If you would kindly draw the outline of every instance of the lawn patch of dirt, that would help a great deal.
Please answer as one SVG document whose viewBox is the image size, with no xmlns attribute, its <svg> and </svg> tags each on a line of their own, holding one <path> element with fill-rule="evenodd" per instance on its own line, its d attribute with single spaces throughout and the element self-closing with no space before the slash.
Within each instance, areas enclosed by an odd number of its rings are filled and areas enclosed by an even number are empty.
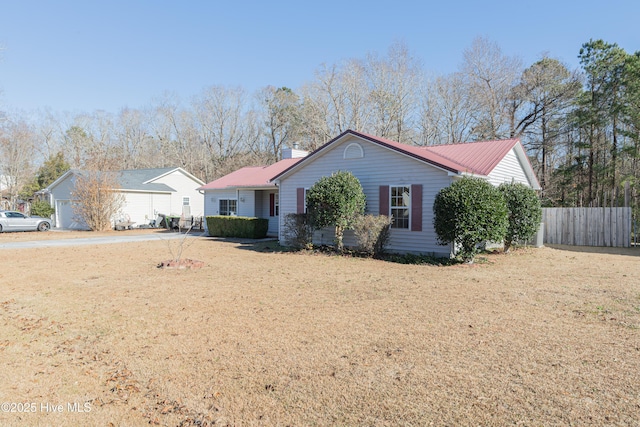
<svg viewBox="0 0 640 427">
<path fill-rule="evenodd" d="M 594 251 L 560 247 L 518 250 L 508 254 L 487 254 L 474 267 L 415 265 L 354 257 L 266 250 L 264 245 L 199 238 L 185 249 L 183 256 L 203 260 L 200 269 L 156 269 L 158 260 L 172 258 L 165 241 L 69 247 L 1 250 L 0 289 L 0 395 L 5 402 L 34 402 L 36 412 L 0 412 L 1 426 L 44 425 L 367 425 L 386 426 L 409 425 L 640 425 L 640 249 Z M 54 405 L 63 405 L 63 412 L 46 411 Z"/>
<path fill-rule="evenodd" d="M 182 259 L 174 259 L 162 261 L 158 266 L 158 268 L 175 269 L 198 269 L 204 267 L 204 262 L 187 258 Z"/>
</svg>

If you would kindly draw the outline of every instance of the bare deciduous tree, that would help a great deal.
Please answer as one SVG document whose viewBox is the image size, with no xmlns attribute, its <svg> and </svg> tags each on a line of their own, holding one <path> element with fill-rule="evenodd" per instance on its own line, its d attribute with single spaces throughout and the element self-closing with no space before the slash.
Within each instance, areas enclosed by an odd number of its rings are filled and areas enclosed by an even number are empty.
<svg viewBox="0 0 640 427">
<path fill-rule="evenodd" d="M 465 77 L 466 83 L 475 116 L 473 133 L 476 139 L 500 139 L 509 135 L 509 96 L 520 75 L 522 67 L 520 59 L 504 55 L 496 43 L 482 37 L 477 37 L 473 42 L 471 47 L 465 50 L 463 63 L 461 71 Z"/>
<path fill-rule="evenodd" d="M 260 92 L 259 97 L 264 108 L 264 129 L 266 140 L 266 149 L 272 157 L 272 161 L 276 161 L 280 159 L 281 152 L 282 148 L 289 144 L 299 142 L 300 114 L 299 98 L 291 89 L 286 87 L 276 88 L 272 86 L 267 86 Z"/>
<path fill-rule="evenodd" d="M 34 158 L 33 154 L 35 150 L 34 145 L 35 136 L 32 129 L 23 121 L 19 121 L 15 122 L 8 119 L 0 125 L 0 174 L 3 186 L 6 186 L 5 192 L 8 199 L 10 209 L 17 209 L 18 195 L 24 185 L 27 184 L 36 171 L 33 162 Z"/>
<path fill-rule="evenodd" d="M 75 183 L 72 195 L 76 203 L 73 208 L 74 214 L 92 230 L 97 231 L 104 231 L 112 228 L 114 219 L 124 204 L 124 196 L 117 191 L 120 187 L 117 169 L 117 163 L 107 148 L 99 152 L 94 152 L 85 165 L 85 169 L 76 173 Z"/>
<path fill-rule="evenodd" d="M 375 55 L 370 54 L 365 65 L 369 83 L 369 100 L 373 108 L 375 121 L 373 128 L 376 135 L 392 139 L 401 142 L 409 142 L 413 128 L 411 121 L 416 106 L 418 90 L 421 78 L 421 68 L 419 62 L 412 57 L 405 43 L 395 43 L 389 49 L 388 58 L 379 58 Z"/>
<path fill-rule="evenodd" d="M 162 164 L 156 166 L 178 166 L 182 167 L 198 176 L 206 176 L 208 164 L 204 157 L 203 145 L 198 143 L 197 139 L 194 121 L 190 112 L 181 108 L 177 96 L 169 94 L 165 94 L 156 107 L 153 123 L 154 136 L 157 140 L 159 148 L 159 160 Z"/>
<path fill-rule="evenodd" d="M 212 86 L 204 91 L 192 104 L 194 114 L 195 128 L 199 140 L 207 154 L 207 158 L 213 167 L 213 171 L 207 174 L 207 180 L 219 175 L 218 171 L 227 160 L 236 156 L 244 149 L 245 129 L 244 115 L 246 111 L 246 96 L 244 91 L 241 87 L 231 88 L 220 86 Z"/>
<path fill-rule="evenodd" d="M 149 116 L 142 111 L 134 109 L 124 108 L 119 114 L 116 120 L 114 131 L 116 135 L 116 145 L 121 162 L 121 169 L 134 169 L 151 167 L 155 165 L 152 137 L 148 126 Z"/>
<path fill-rule="evenodd" d="M 427 84 L 420 104 L 418 124 L 419 132 L 418 140 L 420 145 L 430 145 L 456 143 L 468 141 L 471 137 L 471 129 L 473 121 L 473 113 L 467 91 L 464 85 L 464 78 L 459 72 L 439 78 Z"/>
</svg>

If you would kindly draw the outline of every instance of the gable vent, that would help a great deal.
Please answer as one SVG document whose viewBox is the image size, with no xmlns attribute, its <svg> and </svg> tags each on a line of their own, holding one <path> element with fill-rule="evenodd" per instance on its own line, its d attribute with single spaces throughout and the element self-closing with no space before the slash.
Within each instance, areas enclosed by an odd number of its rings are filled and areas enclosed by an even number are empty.
<svg viewBox="0 0 640 427">
<path fill-rule="evenodd" d="M 343 156 L 344 159 L 353 159 L 362 158 L 364 157 L 364 153 L 363 149 L 361 145 L 357 143 L 351 143 L 345 148 Z"/>
</svg>

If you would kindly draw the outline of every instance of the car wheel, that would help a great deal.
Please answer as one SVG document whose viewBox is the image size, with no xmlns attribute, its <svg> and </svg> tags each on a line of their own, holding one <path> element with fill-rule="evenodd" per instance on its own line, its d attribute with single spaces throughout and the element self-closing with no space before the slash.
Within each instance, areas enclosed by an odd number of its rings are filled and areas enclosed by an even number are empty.
<svg viewBox="0 0 640 427">
<path fill-rule="evenodd" d="M 2 225 L 0 225 L 0 232 L 2 232 Z"/>
<path fill-rule="evenodd" d="M 45 222 L 40 222 L 42 223 L 38 224 L 38 231 L 45 232 L 49 230 L 50 228 L 50 227 L 49 223 Z"/>
</svg>

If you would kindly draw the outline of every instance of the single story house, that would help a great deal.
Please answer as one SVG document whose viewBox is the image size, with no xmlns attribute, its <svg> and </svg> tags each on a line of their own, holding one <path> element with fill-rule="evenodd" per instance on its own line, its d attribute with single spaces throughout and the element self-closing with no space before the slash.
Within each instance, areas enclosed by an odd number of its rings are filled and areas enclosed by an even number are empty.
<svg viewBox="0 0 640 427">
<path fill-rule="evenodd" d="M 199 188 L 204 194 L 204 216 L 225 215 L 232 215 L 265 218 L 269 220 L 268 235 L 277 236 L 279 232 L 279 205 L 278 190 L 272 178 L 296 163 L 309 153 L 295 148 L 285 148 L 282 154 L 283 160 L 268 166 L 245 167 L 213 181 Z"/>
<path fill-rule="evenodd" d="M 309 155 L 295 159 L 286 159 L 265 168 L 244 168 L 202 187 L 209 201 L 205 203 L 205 215 L 230 214 L 265 217 L 268 211 L 271 221 L 277 221 L 278 238 L 284 243 L 283 223 L 287 213 L 304 213 L 306 191 L 319 179 L 338 171 L 349 171 L 360 180 L 367 200 L 366 213 L 394 216 L 388 248 L 391 252 L 407 253 L 430 253 L 440 256 L 451 256 L 454 247 L 438 245 L 433 223 L 433 203 L 438 191 L 464 176 L 483 177 L 496 186 L 505 182 L 519 182 L 535 189 L 541 189 L 521 141 L 514 139 L 422 147 L 404 144 L 351 130 L 347 130 Z M 333 229 L 316 231 L 313 242 L 321 244 L 333 244 Z M 259 186 L 243 186 L 253 175 L 263 183 Z M 353 237 L 348 231 L 345 235 L 345 245 L 354 244 Z M 224 209 L 229 206 L 237 207 L 235 213 Z M 246 201 L 252 201 L 246 209 L 240 209 Z M 277 209 L 271 209 L 271 200 L 276 201 Z M 258 210 L 255 202 L 259 197 L 262 201 Z M 224 195 L 220 183 L 224 183 Z"/>
<path fill-rule="evenodd" d="M 204 183 L 180 167 L 163 168 L 125 170 L 117 172 L 118 188 L 113 189 L 124 196 L 124 202 L 118 215 L 114 220 L 123 219 L 133 222 L 133 226 L 146 225 L 157 219 L 158 214 L 181 216 L 204 216 L 204 203 L 202 195 L 197 189 Z M 73 193 L 76 179 L 85 173 L 81 170 L 73 169 L 68 171 L 47 187 L 44 192 L 49 195 L 49 202 L 55 209 L 54 224 L 55 228 L 72 229 L 87 229 L 86 224 L 73 212 L 73 204 L 77 201 Z"/>
</svg>

